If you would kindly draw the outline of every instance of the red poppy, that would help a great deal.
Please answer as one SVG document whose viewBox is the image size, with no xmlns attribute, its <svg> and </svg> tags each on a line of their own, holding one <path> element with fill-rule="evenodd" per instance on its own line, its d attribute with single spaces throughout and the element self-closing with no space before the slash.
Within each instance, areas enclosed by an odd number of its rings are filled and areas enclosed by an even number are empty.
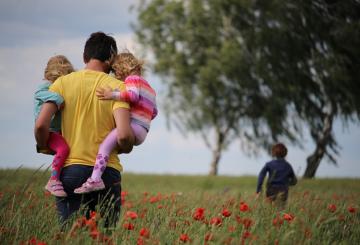
<svg viewBox="0 0 360 245">
<path fill-rule="evenodd" d="M 240 205 L 240 211 L 245 212 L 249 210 L 249 207 L 247 203 L 243 202 L 241 202 Z"/>
<path fill-rule="evenodd" d="M 194 213 L 193 216 L 194 219 L 197 220 L 202 220 L 204 219 L 204 215 L 205 209 L 203 208 L 197 208 Z"/>
<path fill-rule="evenodd" d="M 245 229 L 249 229 L 252 225 L 253 223 L 252 219 L 248 218 L 244 218 L 242 221 L 242 225 L 243 224 Z"/>
<path fill-rule="evenodd" d="M 144 239 L 141 237 L 140 237 L 137 239 L 137 243 L 135 244 L 140 245 L 144 245 L 145 243 Z"/>
<path fill-rule="evenodd" d="M 224 217 L 228 217 L 231 216 L 232 213 L 227 209 L 225 207 L 222 212 L 222 214 Z"/>
<path fill-rule="evenodd" d="M 132 211 L 127 211 L 125 215 L 126 218 L 134 219 L 138 218 L 138 214 L 136 212 Z"/>
<path fill-rule="evenodd" d="M 293 215 L 289 213 L 284 213 L 283 215 L 283 219 L 289 222 L 292 222 L 294 219 L 294 215 Z"/>
<path fill-rule="evenodd" d="M 352 213 L 356 213 L 357 209 L 355 207 L 351 206 L 349 206 L 348 209 L 349 212 Z"/>
<path fill-rule="evenodd" d="M 331 212 L 335 212 L 337 208 L 335 204 L 331 204 L 328 206 L 328 210 Z"/>
<path fill-rule="evenodd" d="M 139 235 L 143 237 L 148 238 L 150 237 L 150 231 L 149 230 L 145 228 L 141 228 L 139 234 Z"/>
<path fill-rule="evenodd" d="M 275 217 L 277 218 L 274 218 L 272 222 L 275 227 L 280 227 L 283 223 L 283 219 L 278 218 L 280 217 Z"/>
<path fill-rule="evenodd" d="M 127 229 L 128 230 L 133 230 L 135 227 L 132 223 L 128 222 L 130 223 L 125 223 L 123 224 L 123 228 Z"/>
<path fill-rule="evenodd" d="M 179 240 L 185 243 L 190 241 L 190 239 L 188 235 L 186 234 L 181 234 L 179 239 L 181 239 Z"/>
<path fill-rule="evenodd" d="M 221 226 L 222 223 L 222 219 L 219 217 L 214 217 L 210 219 L 210 224 L 212 225 Z"/>
<path fill-rule="evenodd" d="M 251 233 L 250 232 L 246 230 L 247 231 L 244 231 L 243 235 L 242 233 L 242 238 L 245 239 L 249 238 L 251 235 Z"/>
</svg>

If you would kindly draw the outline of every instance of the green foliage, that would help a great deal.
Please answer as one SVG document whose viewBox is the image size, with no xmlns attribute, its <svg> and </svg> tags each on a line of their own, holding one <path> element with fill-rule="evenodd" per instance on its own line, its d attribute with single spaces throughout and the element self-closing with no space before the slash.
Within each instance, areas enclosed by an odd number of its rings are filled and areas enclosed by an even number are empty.
<svg viewBox="0 0 360 245">
<path fill-rule="evenodd" d="M 337 163 L 333 153 L 338 154 L 337 143 L 332 131 L 332 120 L 339 118 L 346 124 L 350 121 L 359 121 L 360 111 L 360 83 L 358 82 L 360 67 L 359 2 L 354 0 L 338 1 L 318 0 L 314 1 L 278 0 L 267 1 L 203 0 L 184 1 L 155 0 L 142 3 L 139 7 L 138 23 L 135 28 L 140 43 L 154 53 L 154 71 L 162 76 L 166 87 L 165 104 L 166 113 L 183 132 L 199 133 L 204 139 L 206 144 L 214 153 L 213 158 L 219 160 L 222 151 L 236 138 L 241 140 L 246 149 L 253 150 L 260 148 L 266 149 L 275 141 L 283 141 L 301 145 L 303 125 L 308 127 L 312 137 L 322 153 L 315 156 L 315 162 L 319 162 L 325 154 L 332 162 Z"/>
<path fill-rule="evenodd" d="M 79 214 L 74 219 L 71 227 L 61 232 L 58 224 L 54 197 L 44 194 L 43 189 L 50 172 L 21 169 L 16 171 L 12 170 L 0 170 L 0 244 L 95 244 L 99 243 L 112 244 L 137 244 L 141 238 L 146 244 L 181 244 L 180 235 L 185 233 L 190 239 L 187 244 L 203 244 L 207 234 L 213 234 L 213 240 L 208 244 L 239 244 L 243 243 L 264 244 L 357 244 L 360 238 L 359 221 L 359 205 L 360 182 L 356 179 L 334 179 L 302 180 L 291 190 L 287 208 L 281 212 L 261 197 L 256 199 L 254 193 L 256 182 L 256 177 L 224 177 L 157 175 L 124 174 L 122 181 L 124 201 L 119 225 L 111 231 L 102 229 L 102 218 L 94 215 L 94 220 L 84 220 Z M 204 208 L 204 219 L 196 220 L 194 214 L 198 208 Z M 212 225 L 210 220 L 215 217 L 221 218 L 221 225 Z M 139 231 L 144 227 L 149 231 L 149 236 L 141 236 Z M 249 209 L 244 211 L 239 210 L 242 203 L 248 205 Z M 229 218 L 222 215 L 225 208 L 230 212 Z M 130 218 L 128 212 L 132 212 L 136 217 Z M 133 228 L 126 229 L 130 222 Z M 350 213 L 350 207 L 355 208 Z"/>
</svg>

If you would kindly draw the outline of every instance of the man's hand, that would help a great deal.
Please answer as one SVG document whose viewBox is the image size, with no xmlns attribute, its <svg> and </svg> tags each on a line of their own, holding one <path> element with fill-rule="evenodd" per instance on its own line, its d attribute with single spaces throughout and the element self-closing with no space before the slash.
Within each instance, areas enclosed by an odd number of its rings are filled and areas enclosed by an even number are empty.
<svg viewBox="0 0 360 245">
<path fill-rule="evenodd" d="M 47 143 L 49 135 L 49 130 L 51 122 L 53 115 L 57 112 L 58 108 L 56 104 L 51 102 L 46 102 L 48 103 L 44 103 L 42 107 L 38 117 L 35 123 L 34 133 L 37 144 L 41 149 L 46 148 L 47 148 Z"/>
<path fill-rule="evenodd" d="M 107 86 L 105 87 L 101 87 L 97 88 L 96 93 L 96 94 L 100 100 L 111 100 L 113 99 L 113 95 L 112 93 L 113 91 L 111 87 Z"/>
<path fill-rule="evenodd" d="M 44 148 L 40 148 L 37 144 L 36 147 L 37 153 L 40 153 L 50 155 L 55 155 L 55 152 L 49 148 L 48 147 Z"/>
</svg>

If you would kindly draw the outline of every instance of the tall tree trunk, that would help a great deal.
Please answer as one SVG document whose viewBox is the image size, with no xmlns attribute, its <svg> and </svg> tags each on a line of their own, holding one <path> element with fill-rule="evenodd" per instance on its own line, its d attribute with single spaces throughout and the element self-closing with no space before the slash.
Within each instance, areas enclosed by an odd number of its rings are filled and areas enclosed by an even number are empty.
<svg viewBox="0 0 360 245">
<path fill-rule="evenodd" d="M 218 173 L 218 166 L 221 156 L 223 148 L 224 138 L 225 140 L 224 134 L 220 132 L 218 132 L 217 135 L 217 139 L 216 143 L 215 148 L 212 152 L 212 160 L 211 162 L 209 175 L 216 176 Z"/>
<path fill-rule="evenodd" d="M 307 166 L 304 173 L 303 177 L 306 178 L 314 178 L 317 170 L 324 155 L 325 154 L 327 145 L 328 145 L 331 134 L 334 114 L 330 113 L 324 117 L 324 123 L 323 130 L 320 136 L 317 140 L 316 145 L 315 151 L 307 158 Z"/>
</svg>

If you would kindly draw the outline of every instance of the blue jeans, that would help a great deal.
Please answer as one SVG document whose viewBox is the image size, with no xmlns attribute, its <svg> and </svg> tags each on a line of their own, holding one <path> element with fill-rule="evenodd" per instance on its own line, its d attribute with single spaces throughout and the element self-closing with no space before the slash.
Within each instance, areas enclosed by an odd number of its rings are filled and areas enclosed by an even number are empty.
<svg viewBox="0 0 360 245">
<path fill-rule="evenodd" d="M 98 204 L 98 210 L 105 219 L 105 227 L 115 226 L 119 219 L 121 204 L 121 176 L 119 171 L 113 168 L 107 167 L 102 176 L 105 185 L 105 189 L 100 191 L 87 193 L 88 194 L 76 194 L 73 192 L 75 188 L 79 187 L 90 177 L 94 167 L 76 164 L 68 166 L 62 169 L 60 179 L 63 183 L 64 189 L 68 196 L 64 198 L 57 197 L 56 202 L 58 213 L 60 217 L 60 222 L 64 225 L 73 213 L 80 210 L 80 207 L 84 209 L 86 217 L 89 218 L 91 211 L 95 211 Z"/>
</svg>

